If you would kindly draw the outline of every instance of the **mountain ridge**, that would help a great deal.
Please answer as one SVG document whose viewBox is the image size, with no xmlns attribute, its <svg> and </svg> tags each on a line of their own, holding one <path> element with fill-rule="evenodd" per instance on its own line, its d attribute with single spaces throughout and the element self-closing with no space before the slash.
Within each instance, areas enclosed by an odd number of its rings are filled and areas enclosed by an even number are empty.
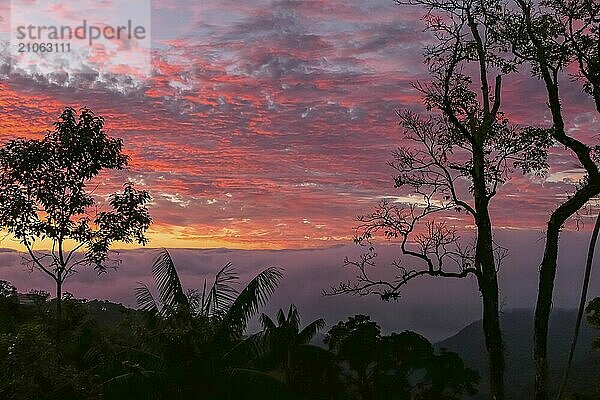
<svg viewBox="0 0 600 400">
<path fill-rule="evenodd" d="M 506 352 L 506 400 L 523 400 L 532 398 L 534 374 L 534 367 L 532 354 L 533 310 L 519 308 L 507 310 L 501 314 L 501 320 Z M 436 347 L 458 353 L 467 366 L 478 370 L 481 376 L 480 391 L 472 400 L 488 399 L 487 372 L 487 354 L 485 350 L 482 321 L 478 320 L 466 326 L 454 335 L 436 343 Z M 567 394 L 584 394 L 598 399 L 599 393 L 590 394 L 596 388 L 589 388 L 589 382 L 595 381 L 600 375 L 600 351 L 594 351 L 591 346 L 592 340 L 600 335 L 600 331 L 594 329 L 584 320 L 574 358 Z M 548 356 L 552 398 L 561 377 L 568 354 L 576 318 L 576 310 L 568 309 L 554 309 L 551 315 L 550 322 L 549 352 Z"/>
</svg>

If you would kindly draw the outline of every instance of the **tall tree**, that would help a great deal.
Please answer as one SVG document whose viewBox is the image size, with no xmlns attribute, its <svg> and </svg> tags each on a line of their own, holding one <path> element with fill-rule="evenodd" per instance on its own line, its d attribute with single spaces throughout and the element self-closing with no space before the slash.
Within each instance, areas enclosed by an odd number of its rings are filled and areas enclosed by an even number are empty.
<svg viewBox="0 0 600 400">
<path fill-rule="evenodd" d="M 60 322 L 63 287 L 64 281 L 81 267 L 91 266 L 99 273 L 106 272 L 108 265 L 108 254 L 111 244 L 116 241 L 146 243 L 145 232 L 152 222 L 146 206 L 151 196 L 145 191 L 139 191 L 129 184 L 125 184 L 123 191 L 109 194 L 108 207 L 99 204 L 87 185 L 105 169 L 124 169 L 128 163 L 128 156 L 122 153 L 122 140 L 108 137 L 104 130 L 104 119 L 84 107 L 78 114 L 74 108 L 65 108 L 52 130 L 41 139 L 15 139 L 0 148 L 0 227 L 19 240 L 26 250 L 30 268 L 42 271 L 53 280 L 56 286 L 56 303 L 57 317 Z M 104 207 L 105 211 L 98 211 L 98 206 Z"/>
<path fill-rule="evenodd" d="M 506 251 L 494 242 L 490 204 L 500 188 L 509 178 L 515 168 L 525 173 L 539 173 L 547 169 L 546 150 L 553 143 L 548 130 L 512 125 L 501 111 L 502 76 L 515 71 L 516 66 L 511 58 L 505 58 L 505 42 L 490 29 L 498 18 L 498 10 L 502 10 L 502 2 L 493 0 L 409 0 L 398 3 L 422 6 L 428 11 L 424 19 L 433 37 L 433 44 L 425 49 L 425 58 L 432 80 L 429 84 L 418 83 L 414 86 L 423 94 L 425 106 L 433 115 L 424 117 L 409 111 L 399 112 L 401 123 L 406 132 L 405 145 L 393 153 L 394 160 L 390 164 L 396 173 L 395 186 L 412 192 L 413 204 L 400 205 L 396 202 L 385 201 L 371 214 L 361 217 L 357 242 L 370 245 L 370 250 L 358 261 L 347 261 L 348 265 L 357 267 L 360 273 L 356 282 L 344 283 L 334 289 L 334 293 L 380 294 L 385 300 L 397 298 L 403 285 L 415 278 L 423 276 L 454 278 L 475 277 L 481 294 L 485 343 L 488 354 L 491 399 L 498 400 L 504 399 L 504 348 L 500 325 L 498 270 Z M 380 231 L 389 239 L 399 238 L 401 254 L 415 259 L 415 265 L 404 266 L 400 260 L 394 262 L 395 277 L 391 279 L 373 277 L 373 266 L 376 254 L 370 240 Z M 460 237 L 456 229 L 434 219 L 455 212 L 461 213 L 460 219 L 476 226 L 473 246 Z"/>
<path fill-rule="evenodd" d="M 569 133 L 561 99 L 561 84 L 574 75 L 582 85 L 583 91 L 592 97 L 597 112 L 600 113 L 600 3 L 593 0 L 514 0 L 514 8 L 506 8 L 504 22 L 504 37 L 511 41 L 511 49 L 520 61 L 530 63 L 534 75 L 541 79 L 546 90 L 548 106 L 552 116 L 552 137 L 573 155 L 585 175 L 574 194 L 553 210 L 547 223 L 544 253 L 540 267 L 538 292 L 534 320 L 535 400 L 544 400 L 548 399 L 548 363 L 547 356 L 548 324 L 552 301 L 557 265 L 560 232 L 565 222 L 580 210 L 591 199 L 600 193 L 600 172 L 598 168 L 598 146 L 588 144 Z"/>
</svg>

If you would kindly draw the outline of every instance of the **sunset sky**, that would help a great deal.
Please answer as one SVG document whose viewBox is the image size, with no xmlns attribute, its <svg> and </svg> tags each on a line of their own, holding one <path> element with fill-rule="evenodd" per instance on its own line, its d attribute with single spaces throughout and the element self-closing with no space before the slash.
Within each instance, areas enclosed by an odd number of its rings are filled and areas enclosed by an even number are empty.
<svg viewBox="0 0 600 400">
<path fill-rule="evenodd" d="M 132 161 L 129 171 L 103 175 L 101 192 L 115 190 L 127 179 L 151 192 L 154 223 L 149 234 L 151 247 L 227 248 L 264 249 L 327 247 L 351 242 L 356 215 L 370 211 L 383 197 L 404 203 L 415 199 L 393 188 L 392 171 L 387 165 L 392 151 L 403 142 L 395 110 L 407 108 L 422 111 L 420 96 L 409 83 L 428 78 L 420 53 L 429 39 L 419 18 L 421 10 L 396 5 L 390 0 L 354 1 L 213 1 L 152 0 L 151 21 L 151 75 L 145 76 L 127 68 L 101 68 L 98 53 L 86 60 L 68 59 L 52 72 L 33 65 L 10 64 L 9 51 L 4 49 L 0 67 L 0 141 L 36 136 L 49 129 L 64 106 L 86 106 L 105 119 L 109 135 L 122 138 Z M 555 166 L 545 178 L 516 175 L 493 202 L 493 215 L 497 229 L 540 232 L 555 202 L 569 194 L 580 174 L 574 159 L 559 148 L 551 149 L 551 163 Z M 542 86 L 524 69 L 523 74 L 506 80 L 503 110 L 514 123 L 550 125 Z M 565 77 L 563 89 L 569 131 L 589 141 L 599 121 L 590 101 L 577 84 Z M 80 21 L 86 14 L 73 3 L 49 9 L 56 21 Z M 10 27 L 10 2 L 2 0 L 2 28 L 4 44 Z M 469 230 L 469 224 L 456 215 L 453 222 Z M 1 247 L 16 248 L 17 244 L 6 238 Z M 108 7 L 110 1 L 96 2 Z"/>
<path fill-rule="evenodd" d="M 105 118 L 108 134 L 124 140 L 124 150 L 132 159 L 129 170 L 101 175 L 96 193 L 99 197 L 116 190 L 127 180 L 152 193 L 150 247 L 181 248 L 171 252 L 186 288 L 197 288 L 223 264 L 232 261 L 245 280 L 269 264 L 285 268 L 285 278 L 269 311 L 295 303 L 306 319 L 324 317 L 330 323 L 354 313 L 368 313 L 387 330 L 413 329 L 439 340 L 481 316 L 479 294 L 475 280 L 421 279 L 407 286 L 399 303 L 383 303 L 377 298 L 321 297 L 322 290 L 354 276 L 356 272 L 342 268 L 344 256 L 357 256 L 361 250 L 351 243 L 357 216 L 371 211 L 383 198 L 405 205 L 420 199 L 393 187 L 392 151 L 404 141 L 396 110 L 408 109 L 424 112 L 420 95 L 410 83 L 429 80 L 421 51 L 431 38 L 423 29 L 422 10 L 397 5 L 391 0 L 299 1 L 161 0 L 102 1 L 12 0 L 13 10 L 9 0 L 0 0 L 0 144 L 18 137 L 42 137 L 66 106 L 87 107 Z M 544 177 L 524 176 L 516 172 L 491 203 L 496 241 L 511 250 L 499 274 L 502 309 L 534 306 L 545 221 L 556 204 L 571 193 L 581 173 L 573 157 L 557 146 L 550 150 L 551 171 Z M 113 41 L 51 58 L 18 59 L 8 45 L 15 23 L 79 25 L 82 20 L 102 25 L 116 6 L 121 17 L 144 25 L 149 33 L 148 42 Z M 122 269 L 99 276 L 90 269 L 73 276 L 65 289 L 83 298 L 105 298 L 135 306 L 134 289 L 138 282 L 148 282 L 156 250 L 121 251 Z M 570 220 L 563 235 L 554 306 L 574 307 L 594 212 L 581 212 L 582 225 Z M 551 126 L 543 87 L 524 66 L 520 74 L 505 78 L 502 110 L 513 124 Z M 561 85 L 567 128 L 572 135 L 594 144 L 599 121 L 591 101 L 578 84 L 565 76 Z M 52 290 L 51 280 L 38 271 L 26 274 L 18 242 L 2 235 L 0 254 L 0 279 L 7 279 L 24 291 L 33 288 Z M 387 266 L 399 254 L 396 247 L 379 248 L 378 265 Z M 446 216 L 468 237 L 473 223 L 460 214 Z M 600 292 L 600 276 L 593 276 L 590 294 Z"/>
</svg>

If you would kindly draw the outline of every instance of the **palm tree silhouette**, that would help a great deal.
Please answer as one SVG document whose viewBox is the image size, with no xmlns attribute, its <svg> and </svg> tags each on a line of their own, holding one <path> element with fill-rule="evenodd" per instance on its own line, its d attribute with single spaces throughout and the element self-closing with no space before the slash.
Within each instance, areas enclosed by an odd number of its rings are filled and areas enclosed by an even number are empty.
<svg viewBox="0 0 600 400">
<path fill-rule="evenodd" d="M 300 316 L 296 306 L 292 304 L 288 309 L 287 317 L 282 309 L 278 311 L 275 322 L 267 315 L 263 313 L 260 318 L 263 329 L 262 335 L 273 361 L 283 369 L 285 383 L 291 384 L 293 379 L 293 363 L 294 357 L 305 348 L 319 331 L 326 325 L 324 319 L 318 319 L 312 322 L 300 331 Z"/>
<path fill-rule="evenodd" d="M 219 270 L 211 287 L 208 291 L 206 279 L 202 292 L 195 290 L 189 290 L 185 292 L 171 256 L 167 249 L 163 249 L 152 267 L 152 271 L 159 297 L 158 303 L 146 284 L 140 284 L 135 290 L 137 302 L 140 309 L 155 315 L 165 317 L 175 314 L 183 309 L 195 316 L 209 318 L 214 321 L 219 321 L 223 331 L 227 331 L 230 337 L 240 337 L 245 329 L 248 321 L 268 300 L 275 290 L 282 276 L 281 269 L 270 267 L 260 272 L 243 290 L 239 291 L 233 286 L 239 282 L 239 277 L 231 263 L 228 263 Z"/>
<path fill-rule="evenodd" d="M 241 374 L 235 372 L 247 364 L 253 353 L 251 343 L 244 335 L 248 322 L 268 300 L 276 288 L 282 276 L 281 269 L 270 267 L 258 273 L 241 291 L 235 288 L 240 278 L 229 262 L 218 271 L 210 288 L 205 280 L 202 291 L 184 289 L 170 253 L 164 248 L 153 264 L 152 273 L 158 298 L 154 296 L 148 286 L 141 283 L 135 290 L 138 307 L 148 315 L 149 338 L 162 349 L 159 356 L 164 360 L 160 374 L 166 376 L 169 393 L 173 396 L 185 397 L 184 392 L 189 393 L 200 390 L 208 398 L 225 398 L 228 388 L 227 381 Z"/>
</svg>

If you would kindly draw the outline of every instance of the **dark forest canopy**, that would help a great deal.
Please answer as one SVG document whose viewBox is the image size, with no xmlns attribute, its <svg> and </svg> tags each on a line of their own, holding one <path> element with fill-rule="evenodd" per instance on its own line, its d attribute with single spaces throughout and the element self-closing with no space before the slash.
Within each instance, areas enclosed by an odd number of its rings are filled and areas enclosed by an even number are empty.
<svg viewBox="0 0 600 400">
<path fill-rule="evenodd" d="M 201 291 L 185 291 L 169 254 L 165 249 L 152 268 L 157 287 L 140 286 L 136 292 L 140 308 L 133 310 L 108 302 L 79 300 L 67 294 L 63 300 L 62 340 L 57 347 L 53 345 L 56 326 L 52 311 L 55 305 L 43 291 L 21 294 L 8 282 L 0 281 L 0 394 L 3 399 L 174 399 L 457 399 L 477 392 L 478 373 L 464 364 L 457 354 L 443 350 L 439 351 L 425 338 L 413 332 L 383 335 L 377 323 L 364 315 L 353 316 L 331 327 L 325 338 L 326 347 L 315 345 L 315 335 L 326 325 L 322 319 L 303 326 L 298 311 L 292 304 L 286 312 L 280 310 L 274 318 L 261 314 L 262 330 L 256 333 L 246 332 L 246 322 L 257 314 L 275 289 L 281 276 L 278 270 L 267 267 L 239 291 L 235 284 L 239 278 L 229 263 L 216 272 L 213 283 Z"/>
</svg>

